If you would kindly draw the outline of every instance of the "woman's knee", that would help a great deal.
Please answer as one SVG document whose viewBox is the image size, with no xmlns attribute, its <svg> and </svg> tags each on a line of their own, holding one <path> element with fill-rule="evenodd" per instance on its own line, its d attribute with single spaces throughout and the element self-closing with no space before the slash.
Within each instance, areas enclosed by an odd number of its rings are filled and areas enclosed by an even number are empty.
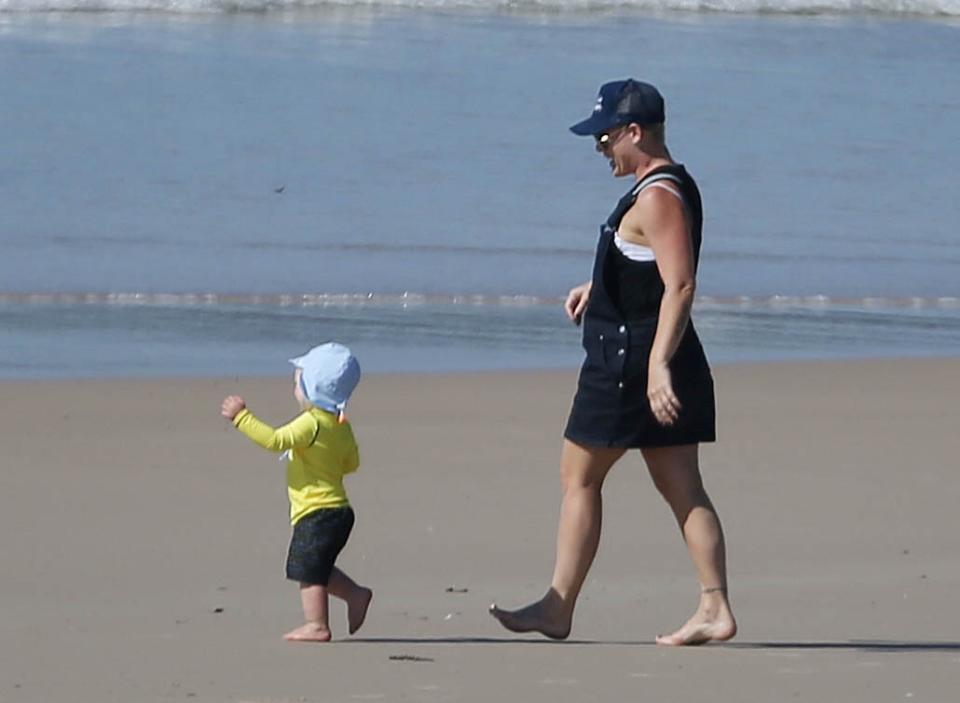
<svg viewBox="0 0 960 703">
<path fill-rule="evenodd" d="M 671 448 L 644 451 L 644 456 L 652 479 L 656 488 L 671 505 L 678 503 L 700 503 L 707 499 L 699 470 L 696 451 L 686 447 Z"/>
<path fill-rule="evenodd" d="M 586 490 L 597 491 L 602 488 L 604 477 L 597 472 L 587 470 L 582 466 L 567 464 L 561 466 L 560 478 L 561 488 L 565 494 L 575 491 L 582 491 Z"/>
<path fill-rule="evenodd" d="M 561 486 L 565 492 L 577 490 L 599 490 L 610 468 L 623 454 L 622 450 L 602 448 L 587 448 L 567 441 L 562 452 L 560 472 Z"/>
<path fill-rule="evenodd" d="M 681 471 L 668 471 L 650 472 L 656 489 L 668 500 L 686 498 L 690 500 L 698 500 L 705 497 L 705 491 L 699 474 L 692 475 Z"/>
<path fill-rule="evenodd" d="M 706 508 L 712 511 L 713 509 L 709 497 L 702 488 L 698 490 L 693 488 L 681 488 L 668 493 L 663 493 L 664 497 L 671 509 L 678 517 L 684 517 L 697 508 Z"/>
</svg>

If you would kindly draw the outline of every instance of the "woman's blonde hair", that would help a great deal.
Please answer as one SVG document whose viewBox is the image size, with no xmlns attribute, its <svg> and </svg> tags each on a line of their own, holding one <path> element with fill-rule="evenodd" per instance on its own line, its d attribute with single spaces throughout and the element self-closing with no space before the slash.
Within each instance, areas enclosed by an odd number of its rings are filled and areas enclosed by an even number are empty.
<svg viewBox="0 0 960 703">
<path fill-rule="evenodd" d="M 665 145 L 665 123 L 660 123 L 644 126 L 641 128 L 648 133 L 654 139 L 662 145 Z"/>
</svg>

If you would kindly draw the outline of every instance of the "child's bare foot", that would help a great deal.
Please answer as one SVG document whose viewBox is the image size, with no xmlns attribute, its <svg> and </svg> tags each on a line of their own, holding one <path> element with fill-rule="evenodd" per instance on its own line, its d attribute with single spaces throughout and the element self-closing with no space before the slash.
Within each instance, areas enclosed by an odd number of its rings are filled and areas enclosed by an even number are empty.
<svg viewBox="0 0 960 703">
<path fill-rule="evenodd" d="M 657 644 L 671 646 L 688 646 L 699 645 L 711 642 L 728 640 L 735 636 L 737 630 L 737 626 L 731 611 L 725 600 L 718 603 L 701 602 L 700 606 L 695 614 L 677 631 L 669 635 L 657 636 L 656 640 Z"/>
<path fill-rule="evenodd" d="M 358 631 L 363 624 L 373 595 L 372 590 L 362 587 L 356 590 L 357 595 L 353 597 L 347 602 L 348 614 L 348 626 L 349 634 L 351 635 Z"/>
<path fill-rule="evenodd" d="M 564 640 L 569 636 L 571 625 L 570 618 L 553 617 L 545 611 L 549 610 L 542 600 L 522 608 L 511 611 L 503 610 L 492 604 L 489 608 L 489 613 L 501 623 L 508 630 L 519 633 L 530 632 L 537 632 L 551 639 Z"/>
<path fill-rule="evenodd" d="M 285 634 L 284 639 L 288 641 L 305 642 L 328 642 L 333 638 L 328 628 L 316 623 L 307 623 Z"/>
</svg>

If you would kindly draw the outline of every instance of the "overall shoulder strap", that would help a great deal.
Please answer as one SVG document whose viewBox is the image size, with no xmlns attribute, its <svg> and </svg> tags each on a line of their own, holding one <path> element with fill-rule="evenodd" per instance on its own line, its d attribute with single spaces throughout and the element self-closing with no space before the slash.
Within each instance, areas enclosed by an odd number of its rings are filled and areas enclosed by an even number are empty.
<svg viewBox="0 0 960 703">
<path fill-rule="evenodd" d="M 631 192 L 635 198 L 641 191 L 648 186 L 659 181 L 671 181 L 681 186 L 683 182 L 681 178 L 673 174 L 662 172 L 650 175 L 638 182 Z"/>
<path fill-rule="evenodd" d="M 682 179 L 678 176 L 665 172 L 654 173 L 644 178 L 636 184 L 627 193 L 618 203 L 615 209 L 608 219 L 606 226 L 610 229 L 615 231 L 619 226 L 620 221 L 627 211 L 632 207 L 640 193 L 643 189 L 657 182 L 664 181 L 670 181 L 682 187 Z"/>
</svg>

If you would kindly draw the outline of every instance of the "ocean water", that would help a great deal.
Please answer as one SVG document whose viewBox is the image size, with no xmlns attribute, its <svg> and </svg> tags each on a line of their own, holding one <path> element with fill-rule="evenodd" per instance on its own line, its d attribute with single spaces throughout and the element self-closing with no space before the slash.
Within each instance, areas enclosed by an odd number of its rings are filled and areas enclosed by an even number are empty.
<svg viewBox="0 0 960 703">
<path fill-rule="evenodd" d="M 597 227 L 629 183 L 614 180 L 589 140 L 573 138 L 566 128 L 589 113 L 600 82 L 631 75 L 656 83 L 666 95 L 670 149 L 701 183 L 706 215 L 695 319 L 712 361 L 957 354 L 960 349 L 960 250 L 955 167 L 960 161 L 960 80 L 960 0 L 644 2 L 425 2 L 304 4 L 194 0 L 0 0 L 0 128 L 6 157 L 0 161 L 0 377 L 284 373 L 286 358 L 325 338 L 353 344 L 370 371 L 574 366 L 579 361 L 578 332 L 562 316 L 561 297 L 589 274 Z"/>
</svg>

